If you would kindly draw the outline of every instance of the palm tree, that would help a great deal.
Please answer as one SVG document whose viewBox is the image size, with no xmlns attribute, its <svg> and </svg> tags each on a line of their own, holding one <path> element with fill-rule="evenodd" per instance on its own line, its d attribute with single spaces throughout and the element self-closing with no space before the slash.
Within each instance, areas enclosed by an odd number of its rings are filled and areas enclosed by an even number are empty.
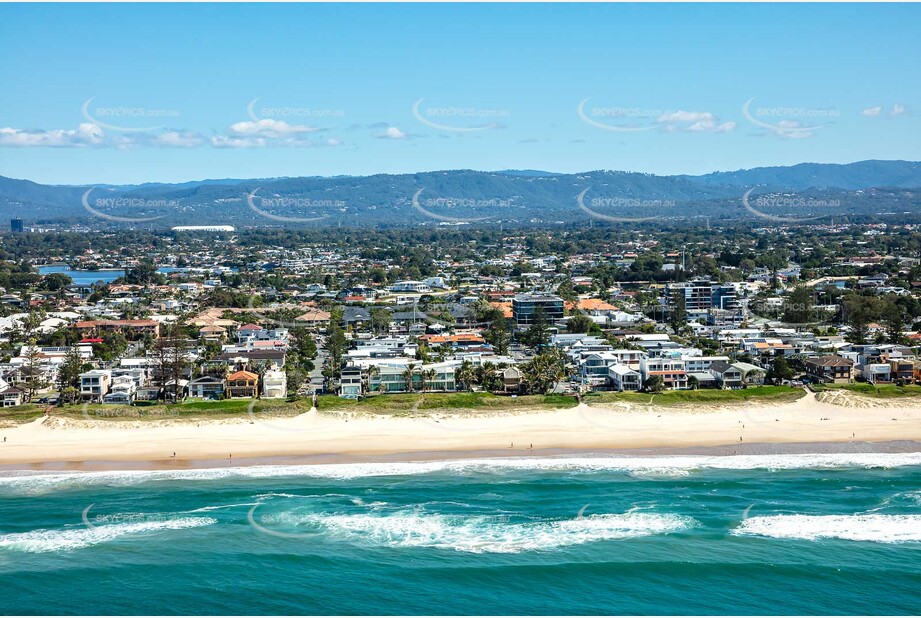
<svg viewBox="0 0 921 618">
<path fill-rule="evenodd" d="M 370 386 L 372 378 L 380 376 L 380 371 L 379 367 L 373 365 L 368 368 L 368 372 L 367 389 L 370 393 L 371 389 Z M 378 385 L 378 390 L 380 390 L 384 383 L 380 382 Z"/>
<path fill-rule="evenodd" d="M 434 390 L 434 383 L 437 377 L 437 373 L 435 369 L 431 369 L 426 371 L 422 371 L 423 387 L 423 393 L 426 386 L 430 387 L 430 390 Z"/>
<path fill-rule="evenodd" d="M 401 375 L 406 383 L 406 392 L 412 393 L 414 389 L 413 381 L 413 377 L 415 373 L 415 365 L 411 362 L 402 373 Z"/>
<path fill-rule="evenodd" d="M 477 373 L 471 362 L 469 360 L 465 359 L 455 373 L 455 380 L 464 390 L 471 390 L 472 385 L 477 382 Z"/>
</svg>

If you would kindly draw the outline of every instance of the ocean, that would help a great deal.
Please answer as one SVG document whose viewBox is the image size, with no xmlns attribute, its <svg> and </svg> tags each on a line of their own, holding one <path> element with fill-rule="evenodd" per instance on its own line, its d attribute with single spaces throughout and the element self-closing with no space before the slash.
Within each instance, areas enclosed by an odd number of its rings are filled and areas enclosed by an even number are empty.
<svg viewBox="0 0 921 618">
<path fill-rule="evenodd" d="M 643 456 L 592 455 L 426 462 L 285 465 L 187 470 L 70 472 L 0 472 L 0 610 L 5 614 L 916 614 L 921 613 L 921 453 L 856 453 L 811 455 Z"/>
</svg>

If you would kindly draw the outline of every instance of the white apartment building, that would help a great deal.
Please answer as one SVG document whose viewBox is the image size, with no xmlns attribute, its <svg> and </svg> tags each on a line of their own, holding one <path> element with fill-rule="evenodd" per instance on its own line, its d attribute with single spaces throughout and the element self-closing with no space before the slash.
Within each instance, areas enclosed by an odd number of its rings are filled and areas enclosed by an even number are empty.
<svg viewBox="0 0 921 618">
<path fill-rule="evenodd" d="M 666 389 L 685 389 L 688 385 L 687 373 L 684 361 L 679 358 L 656 358 L 642 357 L 640 363 L 640 371 L 644 384 L 650 378 L 654 376 L 658 376 L 662 378 Z"/>
<path fill-rule="evenodd" d="M 262 398 L 275 399 L 285 398 L 287 395 L 286 373 L 279 369 L 272 369 L 265 372 L 262 379 L 263 387 L 263 391 Z"/>
<path fill-rule="evenodd" d="M 82 398 L 94 401 L 102 401 L 103 397 L 108 394 L 112 381 L 111 370 L 105 370 L 95 369 L 90 371 L 80 374 L 80 393 Z"/>
</svg>

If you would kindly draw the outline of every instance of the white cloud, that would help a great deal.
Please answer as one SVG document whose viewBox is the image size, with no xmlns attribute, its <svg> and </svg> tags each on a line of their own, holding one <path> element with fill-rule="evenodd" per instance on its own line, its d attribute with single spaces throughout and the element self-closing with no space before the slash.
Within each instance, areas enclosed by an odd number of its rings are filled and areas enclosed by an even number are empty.
<svg viewBox="0 0 921 618">
<path fill-rule="evenodd" d="M 886 114 L 887 117 L 894 118 L 912 115 L 909 110 L 902 104 L 896 103 L 892 107 Z M 882 115 L 883 111 L 883 106 L 877 106 L 865 109 L 861 112 L 863 116 L 872 117 L 878 117 Z"/>
<path fill-rule="evenodd" d="M 730 121 L 721 123 L 713 113 L 680 110 L 661 114 L 656 120 L 667 132 L 724 133 L 732 132 L 736 127 L 736 122 Z"/>
<path fill-rule="evenodd" d="M 319 130 L 318 128 L 305 125 L 292 125 L 280 120 L 268 119 L 262 119 L 255 121 L 243 121 L 235 123 L 230 127 L 231 133 L 241 136 L 251 136 L 271 138 L 280 138 L 312 132 Z"/>
<path fill-rule="evenodd" d="M 734 130 L 736 126 L 736 122 L 730 121 L 722 123 L 718 123 L 714 120 L 700 120 L 690 126 L 685 130 L 692 132 L 701 132 L 724 133 L 730 132 Z"/>
<path fill-rule="evenodd" d="M 155 146 L 167 147 L 188 148 L 196 147 L 202 145 L 205 141 L 202 135 L 192 131 L 174 131 L 165 132 L 156 136 L 151 140 L 151 144 Z"/>
<path fill-rule="evenodd" d="M 78 147 L 98 145 L 102 144 L 104 140 L 104 133 L 98 125 L 90 123 L 81 123 L 76 129 L 68 130 L 61 129 L 55 130 L 25 130 L 6 127 L 0 128 L 0 146 L 31 147 Z"/>
<path fill-rule="evenodd" d="M 267 140 L 259 137 L 244 137 L 220 136 L 211 137 L 211 145 L 216 148 L 252 148 L 265 147 L 267 144 Z"/>
<path fill-rule="evenodd" d="M 715 121 L 715 117 L 712 113 L 706 112 L 693 112 L 680 110 L 673 112 L 668 112 L 661 115 L 657 118 L 657 122 L 662 123 L 692 123 L 702 121 Z"/>
<path fill-rule="evenodd" d="M 377 135 L 378 138 L 385 139 L 394 139 L 398 140 L 405 139 L 409 138 L 409 134 L 403 131 L 396 127 L 391 126 L 386 129 L 385 132 Z"/>
</svg>

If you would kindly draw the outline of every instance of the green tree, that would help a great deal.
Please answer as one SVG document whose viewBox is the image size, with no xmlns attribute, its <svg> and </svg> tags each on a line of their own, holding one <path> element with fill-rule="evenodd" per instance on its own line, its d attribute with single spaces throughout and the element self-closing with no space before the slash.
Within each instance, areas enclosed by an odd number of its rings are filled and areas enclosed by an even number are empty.
<svg viewBox="0 0 921 618">
<path fill-rule="evenodd" d="M 57 377 L 57 386 L 60 392 L 58 404 L 73 403 L 80 390 L 80 375 L 84 369 L 84 364 L 75 347 L 71 347 L 68 351 L 61 366 L 59 367 Z"/>
<path fill-rule="evenodd" d="M 581 312 L 570 316 L 566 323 L 567 332 L 572 333 L 587 333 L 593 330 L 597 324 L 587 315 Z"/>
<path fill-rule="evenodd" d="M 526 345 L 536 348 L 541 348 L 550 342 L 549 330 L 549 322 L 546 316 L 545 310 L 541 307 L 537 307 L 534 311 L 531 324 L 524 332 L 519 335 L 519 339 Z"/>
<path fill-rule="evenodd" d="M 371 317 L 371 325 L 373 333 L 384 334 L 389 332 L 390 327 L 392 320 L 392 314 L 390 310 L 385 308 L 373 308 L 370 313 Z"/>
<path fill-rule="evenodd" d="M 649 377 L 644 383 L 644 388 L 647 392 L 656 393 L 661 393 L 664 389 L 664 382 L 663 377 L 656 375 Z"/>
<path fill-rule="evenodd" d="M 814 309 L 812 299 L 812 293 L 810 289 L 803 285 L 795 287 L 787 296 L 784 300 L 782 312 L 783 321 L 790 323 L 797 323 L 801 324 L 811 322 L 813 318 Z"/>
<path fill-rule="evenodd" d="M 566 373 L 565 355 L 558 348 L 550 348 L 542 351 L 521 367 L 524 382 L 528 391 L 536 393 L 546 394 L 552 391 L 556 384 L 565 377 Z"/>
<path fill-rule="evenodd" d="M 794 372 L 787 361 L 783 356 L 776 356 L 773 361 L 765 377 L 766 380 L 774 384 L 780 384 L 786 380 L 790 380 L 794 377 Z"/>
<path fill-rule="evenodd" d="M 881 315 L 886 333 L 886 341 L 895 344 L 901 344 L 905 342 L 906 338 L 904 332 L 906 329 L 906 313 L 902 306 L 891 299 L 887 298 L 881 301 L 882 306 Z"/>
<path fill-rule="evenodd" d="M 848 327 L 847 339 L 852 343 L 859 344 L 867 343 L 869 338 L 869 325 L 875 318 L 877 311 L 877 302 L 875 298 L 856 294 L 849 294 L 843 298 L 842 303 L 845 321 Z"/>
</svg>

